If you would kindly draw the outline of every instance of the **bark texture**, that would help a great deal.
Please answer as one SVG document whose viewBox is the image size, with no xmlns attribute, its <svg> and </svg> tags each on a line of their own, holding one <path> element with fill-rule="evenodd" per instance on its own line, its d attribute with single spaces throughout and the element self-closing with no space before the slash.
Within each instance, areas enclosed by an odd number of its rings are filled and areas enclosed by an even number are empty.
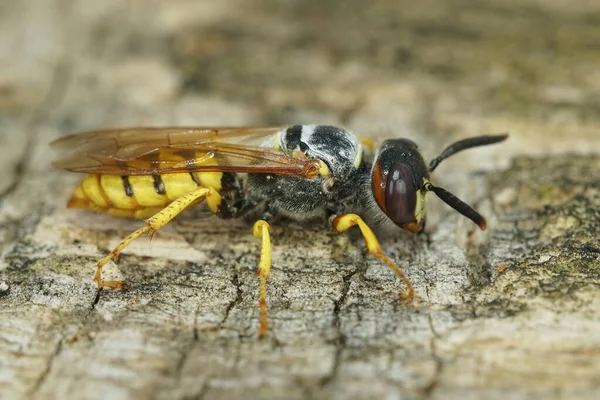
<svg viewBox="0 0 600 400">
<path fill-rule="evenodd" d="M 210 2 L 175 0 L 46 0 L 0 1 L 0 363 L 0 398 L 223 399 L 326 399 L 599 398 L 600 392 L 600 43 L 600 3 L 587 1 L 428 0 L 419 2 L 225 0 Z M 408 137 L 420 144 L 428 160 L 454 139 L 508 131 L 512 135 L 505 144 L 469 151 L 444 162 L 436 172 L 436 182 L 468 201 L 488 217 L 488 232 L 477 232 L 472 224 L 433 198 L 426 234 L 413 237 L 399 232 L 381 239 L 385 252 L 404 269 L 416 287 L 417 299 L 409 306 L 399 302 L 400 283 L 384 265 L 365 254 L 361 240 L 312 228 L 285 226 L 273 228 L 274 263 L 268 291 L 271 333 L 267 340 L 257 341 L 258 316 L 257 243 L 246 223 L 182 218 L 160 232 L 153 241 L 138 239 L 108 272 L 129 282 L 128 290 L 97 290 L 92 280 L 94 262 L 141 224 L 63 207 L 79 176 L 49 169 L 49 141 L 67 133 L 103 127 L 142 125 L 270 125 L 283 123 L 325 123 L 345 126 L 360 135 L 375 138 Z"/>
</svg>

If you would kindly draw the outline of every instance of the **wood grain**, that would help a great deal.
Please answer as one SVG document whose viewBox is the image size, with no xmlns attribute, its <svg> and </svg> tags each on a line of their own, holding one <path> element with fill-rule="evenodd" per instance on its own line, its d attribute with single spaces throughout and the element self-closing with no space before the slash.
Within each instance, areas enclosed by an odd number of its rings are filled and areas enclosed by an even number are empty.
<svg viewBox="0 0 600 400">
<path fill-rule="evenodd" d="M 600 163 L 599 70 L 600 7 L 592 2 L 471 0 L 408 2 L 229 0 L 216 2 L 162 1 L 0 1 L 0 280 L 0 398 L 228 399 L 495 398 L 598 398 L 600 362 Z M 98 291 L 92 281 L 94 263 L 140 223 L 63 208 L 79 176 L 50 169 L 49 141 L 72 132 L 122 126 L 200 125 L 273 125 L 286 123 L 336 123 L 377 141 L 385 137 L 408 137 L 420 144 L 429 160 L 453 140 L 475 135 L 509 132 L 506 144 L 460 153 L 436 169 L 435 181 L 471 203 L 489 219 L 485 234 L 441 203 L 432 199 L 427 233 L 415 237 L 396 232 L 381 240 L 386 253 L 403 267 L 415 286 L 417 300 L 407 307 L 398 300 L 400 284 L 384 266 L 364 253 L 361 240 L 312 228 L 285 226 L 273 228 L 274 263 L 267 292 L 273 331 L 267 340 L 258 341 L 258 246 L 248 223 L 182 218 L 159 233 L 152 243 L 139 239 L 109 272 L 129 282 L 127 291 Z"/>
</svg>

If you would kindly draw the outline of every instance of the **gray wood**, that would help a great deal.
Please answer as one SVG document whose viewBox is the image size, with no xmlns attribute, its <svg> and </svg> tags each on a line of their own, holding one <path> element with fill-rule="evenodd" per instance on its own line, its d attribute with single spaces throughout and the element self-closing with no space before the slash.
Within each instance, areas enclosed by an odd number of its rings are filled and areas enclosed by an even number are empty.
<svg viewBox="0 0 600 400">
<path fill-rule="evenodd" d="M 0 398 L 64 399 L 221 398 L 357 398 L 597 398 L 600 394 L 600 242 L 600 159 L 599 76 L 600 6 L 589 1 L 470 1 L 378 2 L 346 1 L 294 2 L 223 0 L 218 2 L 162 1 L 0 1 L 0 380 Z M 182 218 L 160 232 L 152 242 L 140 238 L 108 273 L 125 278 L 129 289 L 98 291 L 92 281 L 94 262 L 141 223 L 65 209 L 64 202 L 80 177 L 51 169 L 48 141 L 70 132 L 112 126 L 151 125 L 267 125 L 293 122 L 343 124 L 360 135 L 379 138 L 406 136 L 420 143 L 428 159 L 454 139 L 506 131 L 512 135 L 507 143 L 468 152 L 444 162 L 436 173 L 436 181 L 477 207 L 489 220 L 488 232 L 477 232 L 472 224 L 432 198 L 427 233 L 415 237 L 399 232 L 381 239 L 386 253 L 403 267 L 416 287 L 417 299 L 409 306 L 399 301 L 400 284 L 383 265 L 365 254 L 361 240 L 309 227 L 286 226 L 273 228 L 274 262 L 268 293 L 272 332 L 266 340 L 257 340 L 258 244 L 246 223 Z"/>
</svg>

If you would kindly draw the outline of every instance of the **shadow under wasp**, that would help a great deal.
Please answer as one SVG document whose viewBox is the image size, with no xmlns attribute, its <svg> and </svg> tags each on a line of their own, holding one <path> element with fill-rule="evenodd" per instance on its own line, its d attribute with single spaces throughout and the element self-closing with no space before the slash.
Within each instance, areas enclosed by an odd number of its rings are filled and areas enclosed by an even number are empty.
<svg viewBox="0 0 600 400">
<path fill-rule="evenodd" d="M 260 279 L 259 305 L 260 309 L 260 336 L 268 333 L 266 285 L 271 266 L 270 222 L 282 218 L 303 222 L 326 220 L 337 233 L 358 225 L 370 253 L 389 267 L 407 286 L 400 298 L 407 300 L 414 296 L 414 289 L 405 274 L 384 254 L 376 237 L 367 223 L 392 224 L 411 232 L 421 232 L 424 226 L 428 193 L 433 192 L 447 204 L 485 230 L 486 220 L 471 207 L 444 189 L 431 183 L 430 174 L 443 160 L 462 150 L 503 141 L 508 135 L 482 136 L 461 140 L 450 145 L 427 166 L 415 143 L 407 139 L 389 139 L 370 157 L 365 156 L 362 146 L 374 147 L 368 139 L 361 140 L 345 129 L 320 125 L 295 125 L 279 127 L 242 128 L 136 128 L 93 131 L 64 137 L 52 143 L 54 147 L 67 153 L 52 164 L 58 168 L 87 174 L 71 196 L 67 207 L 85 208 L 115 216 L 146 219 L 145 225 L 128 236 L 97 264 L 94 279 L 100 287 L 122 288 L 123 281 L 107 281 L 102 278 L 102 267 L 115 258 L 134 240 L 142 235 L 153 234 L 185 209 L 202 201 L 219 218 L 245 218 L 254 220 L 253 233 L 262 243 L 257 275 Z"/>
</svg>

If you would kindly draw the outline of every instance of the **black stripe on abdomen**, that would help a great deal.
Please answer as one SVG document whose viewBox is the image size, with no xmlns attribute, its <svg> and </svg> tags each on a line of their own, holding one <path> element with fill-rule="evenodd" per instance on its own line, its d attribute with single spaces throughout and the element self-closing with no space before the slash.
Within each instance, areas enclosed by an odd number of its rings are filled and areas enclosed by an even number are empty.
<svg viewBox="0 0 600 400">
<path fill-rule="evenodd" d="M 124 190 L 127 197 L 133 197 L 134 195 L 133 189 L 130 183 L 129 178 L 128 176 L 121 176 L 122 181 Z"/>
<path fill-rule="evenodd" d="M 157 193 L 161 195 L 165 195 L 166 193 L 166 189 L 163 181 L 160 175 L 152 175 L 154 188 Z"/>
</svg>

